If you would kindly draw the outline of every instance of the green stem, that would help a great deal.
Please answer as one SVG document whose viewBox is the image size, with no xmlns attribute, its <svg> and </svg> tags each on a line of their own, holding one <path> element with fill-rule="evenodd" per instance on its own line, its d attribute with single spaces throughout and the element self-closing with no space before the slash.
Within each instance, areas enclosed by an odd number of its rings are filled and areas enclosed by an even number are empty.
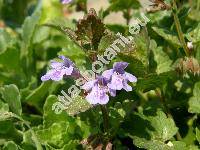
<svg viewBox="0 0 200 150">
<path fill-rule="evenodd" d="M 177 9 L 176 0 L 173 0 L 173 9 L 172 10 L 173 14 L 176 27 L 178 33 L 179 39 L 183 47 L 184 51 L 187 57 L 188 55 L 189 57 L 189 49 L 187 47 L 184 37 L 181 27 L 179 19 L 177 13 Z"/>
<path fill-rule="evenodd" d="M 147 51 L 147 61 L 148 65 L 147 63 L 147 69 L 149 73 L 150 70 L 150 46 L 151 42 L 150 39 L 146 25 L 144 28 L 144 32 L 146 41 Z"/>
<path fill-rule="evenodd" d="M 101 105 L 101 109 L 103 117 L 103 118 L 104 132 L 107 132 L 109 128 L 109 122 L 108 124 L 109 120 L 109 116 L 108 111 L 106 105 Z"/>
<path fill-rule="evenodd" d="M 124 13 L 124 16 L 126 20 L 126 24 L 129 25 L 131 18 L 131 9 L 128 9 L 122 13 Z"/>
</svg>

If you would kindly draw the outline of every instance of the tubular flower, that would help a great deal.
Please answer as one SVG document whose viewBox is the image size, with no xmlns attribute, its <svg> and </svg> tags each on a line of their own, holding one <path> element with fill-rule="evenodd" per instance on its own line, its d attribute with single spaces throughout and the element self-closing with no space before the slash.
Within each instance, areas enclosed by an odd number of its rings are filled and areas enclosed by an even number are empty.
<svg viewBox="0 0 200 150">
<path fill-rule="evenodd" d="M 102 75 L 109 80 L 111 80 L 109 84 L 108 82 L 108 87 L 111 89 L 116 90 L 120 90 L 125 89 L 127 91 L 132 91 L 132 88 L 129 84 L 128 86 L 128 81 L 131 82 L 137 82 L 137 78 L 131 74 L 126 72 L 125 73 L 125 69 L 128 65 L 128 63 L 124 62 L 116 62 L 118 63 L 114 63 L 113 68 L 113 69 L 108 70 L 104 71 Z"/>
<path fill-rule="evenodd" d="M 98 76 L 97 79 L 90 81 L 86 83 L 82 86 L 82 89 L 87 90 L 85 91 L 89 92 L 87 96 L 86 95 L 86 100 L 91 104 L 107 104 L 109 100 L 109 98 L 108 94 L 109 92 L 111 96 L 115 97 L 116 95 L 116 91 L 112 89 L 111 89 L 107 86 L 108 82 L 109 81 L 105 78 L 101 76 Z"/>
<path fill-rule="evenodd" d="M 57 81 L 62 80 L 63 76 L 67 76 L 71 75 L 76 74 L 77 70 L 74 66 L 74 65 L 71 60 L 63 56 L 59 56 L 59 57 L 62 61 L 63 62 L 51 61 L 51 66 L 50 64 L 51 69 L 43 76 L 41 78 L 42 81 L 52 80 Z"/>
</svg>

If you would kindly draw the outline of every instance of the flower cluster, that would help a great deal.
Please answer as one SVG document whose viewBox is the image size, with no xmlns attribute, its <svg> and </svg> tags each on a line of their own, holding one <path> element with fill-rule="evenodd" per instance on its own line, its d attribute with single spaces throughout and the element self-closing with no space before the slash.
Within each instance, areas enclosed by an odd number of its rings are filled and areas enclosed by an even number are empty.
<svg viewBox="0 0 200 150">
<path fill-rule="evenodd" d="M 63 60 L 60 62 L 55 61 L 51 61 L 51 66 L 50 64 L 51 69 L 43 76 L 41 78 L 42 82 L 43 81 L 51 80 L 58 81 L 62 80 L 64 76 L 76 75 L 78 72 L 78 71 L 74 66 L 73 62 L 69 59 L 63 56 L 59 56 L 59 59 Z"/>
<path fill-rule="evenodd" d="M 107 104 L 109 101 L 109 95 L 113 97 L 117 96 L 116 95 L 116 91 L 118 90 L 122 90 L 123 89 L 127 91 L 132 91 L 132 87 L 127 83 L 130 82 L 137 82 L 137 78 L 131 74 L 126 72 L 125 71 L 125 70 L 128 65 L 128 63 L 124 62 L 117 62 L 113 64 L 113 69 L 107 70 L 102 73 L 102 75 L 96 75 L 96 78 L 92 80 L 88 81 L 87 81 L 80 87 L 87 93 L 86 98 L 86 99 L 89 103 L 94 105 L 97 104 L 102 104 L 100 105 Z M 79 75 L 79 77 L 81 76 L 78 70 L 75 66 L 73 62 L 69 59 L 63 56 L 59 56 L 59 58 L 63 61 L 59 62 L 55 61 L 51 61 L 51 69 L 43 76 L 41 78 L 42 81 L 52 80 L 57 81 L 62 80 L 64 76 L 70 76 L 74 77 L 75 75 Z"/>
</svg>

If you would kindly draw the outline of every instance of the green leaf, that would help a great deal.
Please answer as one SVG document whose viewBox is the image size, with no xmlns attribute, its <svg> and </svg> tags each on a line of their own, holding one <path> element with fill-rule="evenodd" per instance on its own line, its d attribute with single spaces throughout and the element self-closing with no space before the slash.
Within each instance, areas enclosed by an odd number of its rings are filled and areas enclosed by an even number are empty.
<svg viewBox="0 0 200 150">
<path fill-rule="evenodd" d="M 19 149 L 17 145 L 17 144 L 12 141 L 8 141 L 10 142 L 6 142 L 4 145 L 3 150 L 18 150 Z"/>
<path fill-rule="evenodd" d="M 64 145 L 64 147 L 60 150 L 66 150 L 73 149 L 77 149 L 77 145 L 78 145 L 81 143 L 77 140 L 72 140 L 67 143 L 69 144 Z"/>
<path fill-rule="evenodd" d="M 172 141 L 168 141 L 175 135 L 178 130 L 178 129 L 175 125 L 174 121 L 170 118 L 167 118 L 167 117 L 163 111 L 158 110 L 156 116 L 145 116 L 142 114 L 138 114 L 134 115 L 134 118 L 131 118 L 130 122 L 133 119 L 137 122 L 137 125 L 131 125 L 130 129 L 128 129 L 128 133 L 127 133 L 133 140 L 133 142 L 137 147 L 152 150 L 156 150 L 160 149 L 167 150 L 172 150 L 172 148 L 173 144 L 169 143 Z M 125 127 L 127 126 L 128 122 L 126 122 L 126 126 Z"/>
<path fill-rule="evenodd" d="M 179 141 L 174 141 L 169 144 L 173 145 L 174 149 L 175 150 L 188 150 L 186 146 L 186 143 Z"/>
<path fill-rule="evenodd" d="M 171 147 L 167 145 L 160 141 L 156 140 L 151 140 L 151 141 L 144 139 L 136 137 L 134 137 L 134 143 L 137 147 L 149 150 L 173 150 L 170 148 Z"/>
<path fill-rule="evenodd" d="M 156 117 L 150 117 L 149 121 L 150 121 L 152 126 L 155 128 L 155 131 L 153 131 L 152 137 L 156 139 L 158 139 L 164 142 L 171 139 L 176 133 L 178 130 L 177 126 L 176 128 L 174 121 L 172 120 L 174 119 L 168 118 L 167 117 L 162 111 L 158 111 Z"/>
<path fill-rule="evenodd" d="M 25 102 L 29 103 L 29 104 L 34 106 L 39 110 L 42 112 L 41 106 L 42 106 L 46 96 L 47 95 L 52 84 L 52 81 L 46 81 L 48 82 L 43 82 L 39 87 L 34 90 L 25 98 Z"/>
<path fill-rule="evenodd" d="M 55 19 L 63 17 L 62 6 L 59 1 L 52 1 L 46 0 L 42 0 L 42 11 L 41 18 L 40 22 L 41 24 L 46 23 L 51 20 L 55 20 Z"/>
<path fill-rule="evenodd" d="M 186 136 L 183 137 L 182 140 L 184 142 L 188 145 L 192 145 L 195 144 L 196 140 L 196 135 L 194 131 L 195 131 L 195 129 L 192 125 L 192 124 L 188 126 L 188 130 Z"/>
<path fill-rule="evenodd" d="M 154 59 L 157 64 L 156 72 L 159 74 L 165 72 L 171 71 L 172 69 L 171 64 L 172 66 L 172 60 L 170 60 L 169 56 L 164 52 L 162 47 L 157 47 L 157 46 L 156 42 L 152 40 L 151 43 L 151 50 L 152 50 L 154 55 Z"/>
<path fill-rule="evenodd" d="M 52 107 L 54 103 L 58 102 L 58 100 L 57 96 L 53 95 L 49 95 L 51 96 L 48 96 L 45 102 L 43 110 L 44 110 L 44 116 L 43 114 L 44 121 L 43 123 L 45 127 L 49 127 L 50 126 L 54 123 L 58 123 L 64 121 L 68 122 L 67 121 L 73 122 L 74 120 L 73 118 L 69 117 L 69 115 L 64 111 L 60 114 L 56 114 L 54 110 L 52 110 Z"/>
<path fill-rule="evenodd" d="M 93 107 L 92 106 L 92 105 L 88 103 L 85 99 L 80 96 L 75 97 L 77 98 L 72 99 L 72 101 L 69 106 L 67 106 L 66 110 L 65 110 L 68 114 L 73 116 L 74 115 L 81 113 L 79 112 L 84 112 Z"/>
<path fill-rule="evenodd" d="M 117 102 L 115 103 L 114 107 L 109 107 L 109 112 L 110 116 L 109 121 L 111 125 L 112 130 L 114 130 L 111 132 L 115 133 L 113 132 L 118 132 L 117 128 L 118 129 L 120 128 L 120 124 L 124 121 L 125 117 L 129 115 L 131 112 L 133 108 L 134 104 L 134 102 L 129 100 L 126 100 L 122 102 L 123 103 Z"/>
<path fill-rule="evenodd" d="M 136 47 L 135 49 L 131 49 L 132 53 L 133 51 L 132 56 L 135 58 L 141 61 L 146 68 L 148 68 L 149 62 L 150 45 L 149 36 L 147 32 L 147 29 L 142 29 L 141 32 L 134 37 L 134 41 L 133 43 Z"/>
<path fill-rule="evenodd" d="M 200 22 L 195 29 L 190 32 L 186 34 L 186 37 L 189 39 L 187 40 L 194 42 L 192 43 L 196 43 L 200 42 Z"/>
<path fill-rule="evenodd" d="M 196 97 L 200 97 L 200 82 L 196 82 L 198 83 L 195 83 L 193 91 L 193 96 Z"/>
<path fill-rule="evenodd" d="M 130 9 L 137 9 L 141 7 L 140 2 L 137 0 L 127 0 L 125 3 L 124 0 L 110 0 L 111 5 L 110 6 L 108 9 L 108 10 L 115 11 L 120 11 Z"/>
<path fill-rule="evenodd" d="M 138 80 L 136 87 L 137 90 L 146 91 L 152 90 L 158 87 L 162 87 L 163 85 L 167 83 L 168 80 L 173 78 L 175 76 L 174 72 L 166 72 L 158 75 L 156 74 L 148 74 L 146 77 L 140 78 Z"/>
<path fill-rule="evenodd" d="M 118 54 L 118 55 L 121 60 L 129 63 L 129 65 L 127 69 L 129 69 L 126 71 L 130 70 L 136 77 L 142 77 L 146 75 L 147 74 L 147 70 L 145 66 L 141 61 L 142 60 L 139 60 L 133 57 L 133 56 L 121 54 Z"/>
<path fill-rule="evenodd" d="M 198 146 L 192 145 L 188 145 L 185 143 L 181 141 L 173 141 L 169 144 L 174 146 L 172 146 L 173 148 L 173 150 L 199 150 Z"/>
<path fill-rule="evenodd" d="M 11 140 L 12 140 L 18 143 L 22 141 L 22 133 L 18 130 L 16 129 L 14 124 L 11 119 L 15 118 L 16 117 L 15 114 L 14 114 L 10 112 L 0 112 L 0 139 Z"/>
<path fill-rule="evenodd" d="M 11 119 L 16 117 L 14 113 L 5 111 L 1 111 L 0 116 L 0 121 L 10 120 Z"/>
<path fill-rule="evenodd" d="M 191 113 L 200 113 L 200 82 L 197 82 L 194 87 L 193 92 L 193 98 L 192 96 L 189 100 L 189 107 L 188 111 Z"/>
<path fill-rule="evenodd" d="M 196 137 L 200 145 L 200 131 L 197 127 L 196 129 Z"/>
<path fill-rule="evenodd" d="M 5 30 L 1 29 L 0 30 L 0 53 L 4 52 L 10 45 L 12 42 L 11 43 L 12 39 L 9 33 L 8 34 Z"/>
<path fill-rule="evenodd" d="M 9 107 L 7 103 L 4 103 L 1 99 L 0 101 L 0 112 L 4 112 L 9 111 Z"/>
<path fill-rule="evenodd" d="M 86 58 L 85 54 L 82 49 L 79 48 L 81 47 L 79 47 L 72 42 L 70 41 L 64 41 L 67 42 L 67 46 L 66 47 L 62 49 L 63 50 L 59 52 L 58 55 L 63 55 L 70 58 L 72 60 L 73 60 L 78 68 L 83 68 L 83 67 L 86 63 Z"/>
<path fill-rule="evenodd" d="M 30 147 L 35 148 L 35 143 L 33 139 L 32 138 L 32 134 L 30 130 L 29 130 L 25 132 L 24 131 L 23 138 L 23 143 L 22 141 L 23 146 L 29 147 L 30 149 Z"/>
<path fill-rule="evenodd" d="M 41 150 L 43 149 L 41 145 L 41 143 L 37 137 L 35 132 L 36 131 L 32 130 L 36 128 L 31 129 L 33 128 L 31 128 L 23 134 L 23 138 L 22 145 L 25 150 L 25 148 L 28 149 L 34 149 Z"/>
<path fill-rule="evenodd" d="M 49 144 L 57 148 L 61 148 L 66 144 L 72 140 L 76 137 L 75 131 L 78 131 L 76 124 L 72 124 L 69 122 L 59 122 L 61 123 L 56 123 L 52 124 L 49 128 L 41 130 L 36 131 L 37 136 L 41 142 L 41 143 L 45 144 Z"/>
<path fill-rule="evenodd" d="M 50 29 L 46 27 L 37 27 L 35 33 L 34 31 L 33 42 L 34 44 L 38 44 L 44 41 L 45 39 L 46 41 L 49 36 Z"/>
<path fill-rule="evenodd" d="M 5 71 L 6 69 L 9 70 L 10 72 L 12 71 L 19 72 L 21 70 L 20 63 L 20 51 L 17 49 L 13 47 L 11 47 L 7 48 L 3 53 L 0 53 L 0 68 L 2 67 Z"/>
<path fill-rule="evenodd" d="M 191 113 L 198 113 L 199 115 L 200 111 L 200 97 L 191 97 L 189 100 L 189 107 L 188 111 Z"/>
<path fill-rule="evenodd" d="M 2 96 L 5 101 L 6 102 L 7 102 L 11 111 L 16 114 L 20 116 L 21 116 L 22 112 L 22 110 L 20 98 L 20 94 L 18 89 L 16 85 L 12 84 L 10 85 L 5 85 L 1 90 Z"/>
<path fill-rule="evenodd" d="M 33 75 L 35 72 L 35 60 L 33 56 L 34 56 L 33 47 L 33 39 L 34 33 L 39 22 L 41 14 L 41 1 L 39 1 L 38 5 L 33 14 L 32 15 L 27 17 L 24 22 L 22 26 L 22 34 L 21 53 L 21 65 L 23 68 L 24 72 L 28 75 L 28 79 L 30 79 L 31 75 Z"/>
<path fill-rule="evenodd" d="M 160 36 L 170 43 L 174 46 L 177 47 L 181 47 L 181 45 L 178 38 L 176 34 L 172 32 L 162 28 L 156 27 L 152 27 L 153 30 Z"/>
<path fill-rule="evenodd" d="M 51 21 L 43 25 L 43 26 L 50 27 L 53 29 L 57 29 L 55 30 L 59 31 L 64 34 L 68 36 L 71 41 L 73 41 L 73 45 L 75 42 L 76 46 L 79 46 L 77 47 L 81 48 L 85 49 L 79 44 L 81 43 L 78 43 L 76 38 L 77 38 L 75 31 L 74 31 L 70 28 L 68 27 L 69 26 L 73 26 L 71 25 L 69 25 L 69 23 L 71 21 L 68 21 L 68 24 L 66 23 L 64 21 L 64 24 L 62 20 L 61 24 L 59 19 L 58 22 L 55 22 L 55 20 L 53 21 Z M 63 44 L 64 46 L 68 44 Z M 60 42 L 59 40 L 56 41 Z M 68 26 L 65 26 L 67 25 L 68 25 Z M 58 43 L 57 45 L 59 45 Z"/>
<path fill-rule="evenodd" d="M 107 50 L 108 46 L 109 48 L 111 44 L 116 40 L 116 36 L 112 34 L 106 34 L 106 35 L 102 37 L 99 44 L 98 49 L 100 52 L 104 52 L 106 48 Z"/>
<path fill-rule="evenodd" d="M 31 42 L 36 26 L 38 23 L 40 18 L 41 12 L 38 10 L 36 10 L 33 14 L 33 15 L 26 18 L 22 27 L 23 32 L 22 33 L 22 39 L 24 43 L 28 46 L 32 43 Z"/>
</svg>

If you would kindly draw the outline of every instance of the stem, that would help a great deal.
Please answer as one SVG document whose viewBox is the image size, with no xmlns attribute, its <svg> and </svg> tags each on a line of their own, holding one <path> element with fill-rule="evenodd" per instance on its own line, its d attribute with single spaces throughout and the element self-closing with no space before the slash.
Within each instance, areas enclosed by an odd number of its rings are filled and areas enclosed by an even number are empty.
<svg viewBox="0 0 200 150">
<path fill-rule="evenodd" d="M 122 13 L 124 13 L 124 16 L 126 20 L 126 24 L 129 25 L 131 18 L 131 9 L 128 9 Z"/>
<path fill-rule="evenodd" d="M 108 111 L 106 105 L 101 105 L 101 109 L 103 117 L 104 133 L 105 132 L 107 132 L 109 128 L 109 123 L 108 125 L 109 119 Z"/>
<path fill-rule="evenodd" d="M 197 10 L 199 10 L 200 6 L 200 1 L 198 0 L 197 1 Z"/>
<path fill-rule="evenodd" d="M 149 73 L 150 70 L 150 46 L 151 42 L 150 39 L 146 25 L 144 28 L 144 32 L 146 41 L 147 51 L 147 61 L 148 65 L 147 63 L 147 69 Z"/>
<path fill-rule="evenodd" d="M 183 47 L 184 51 L 187 57 L 188 55 L 189 57 L 189 53 L 190 53 L 188 48 L 187 47 L 184 37 L 181 27 L 179 19 L 177 13 L 177 9 L 176 0 L 173 0 L 173 6 L 172 10 L 173 14 L 176 27 L 178 33 L 179 39 Z"/>
<path fill-rule="evenodd" d="M 162 95 L 160 90 L 158 89 L 155 90 L 157 96 L 159 97 L 161 102 L 166 110 L 167 116 L 172 119 L 173 119 L 174 123 L 175 123 L 175 122 L 170 110 L 167 105 L 166 101 Z M 178 141 L 182 140 L 182 138 L 179 131 L 177 131 L 176 136 L 177 140 L 180 140 Z"/>
</svg>

